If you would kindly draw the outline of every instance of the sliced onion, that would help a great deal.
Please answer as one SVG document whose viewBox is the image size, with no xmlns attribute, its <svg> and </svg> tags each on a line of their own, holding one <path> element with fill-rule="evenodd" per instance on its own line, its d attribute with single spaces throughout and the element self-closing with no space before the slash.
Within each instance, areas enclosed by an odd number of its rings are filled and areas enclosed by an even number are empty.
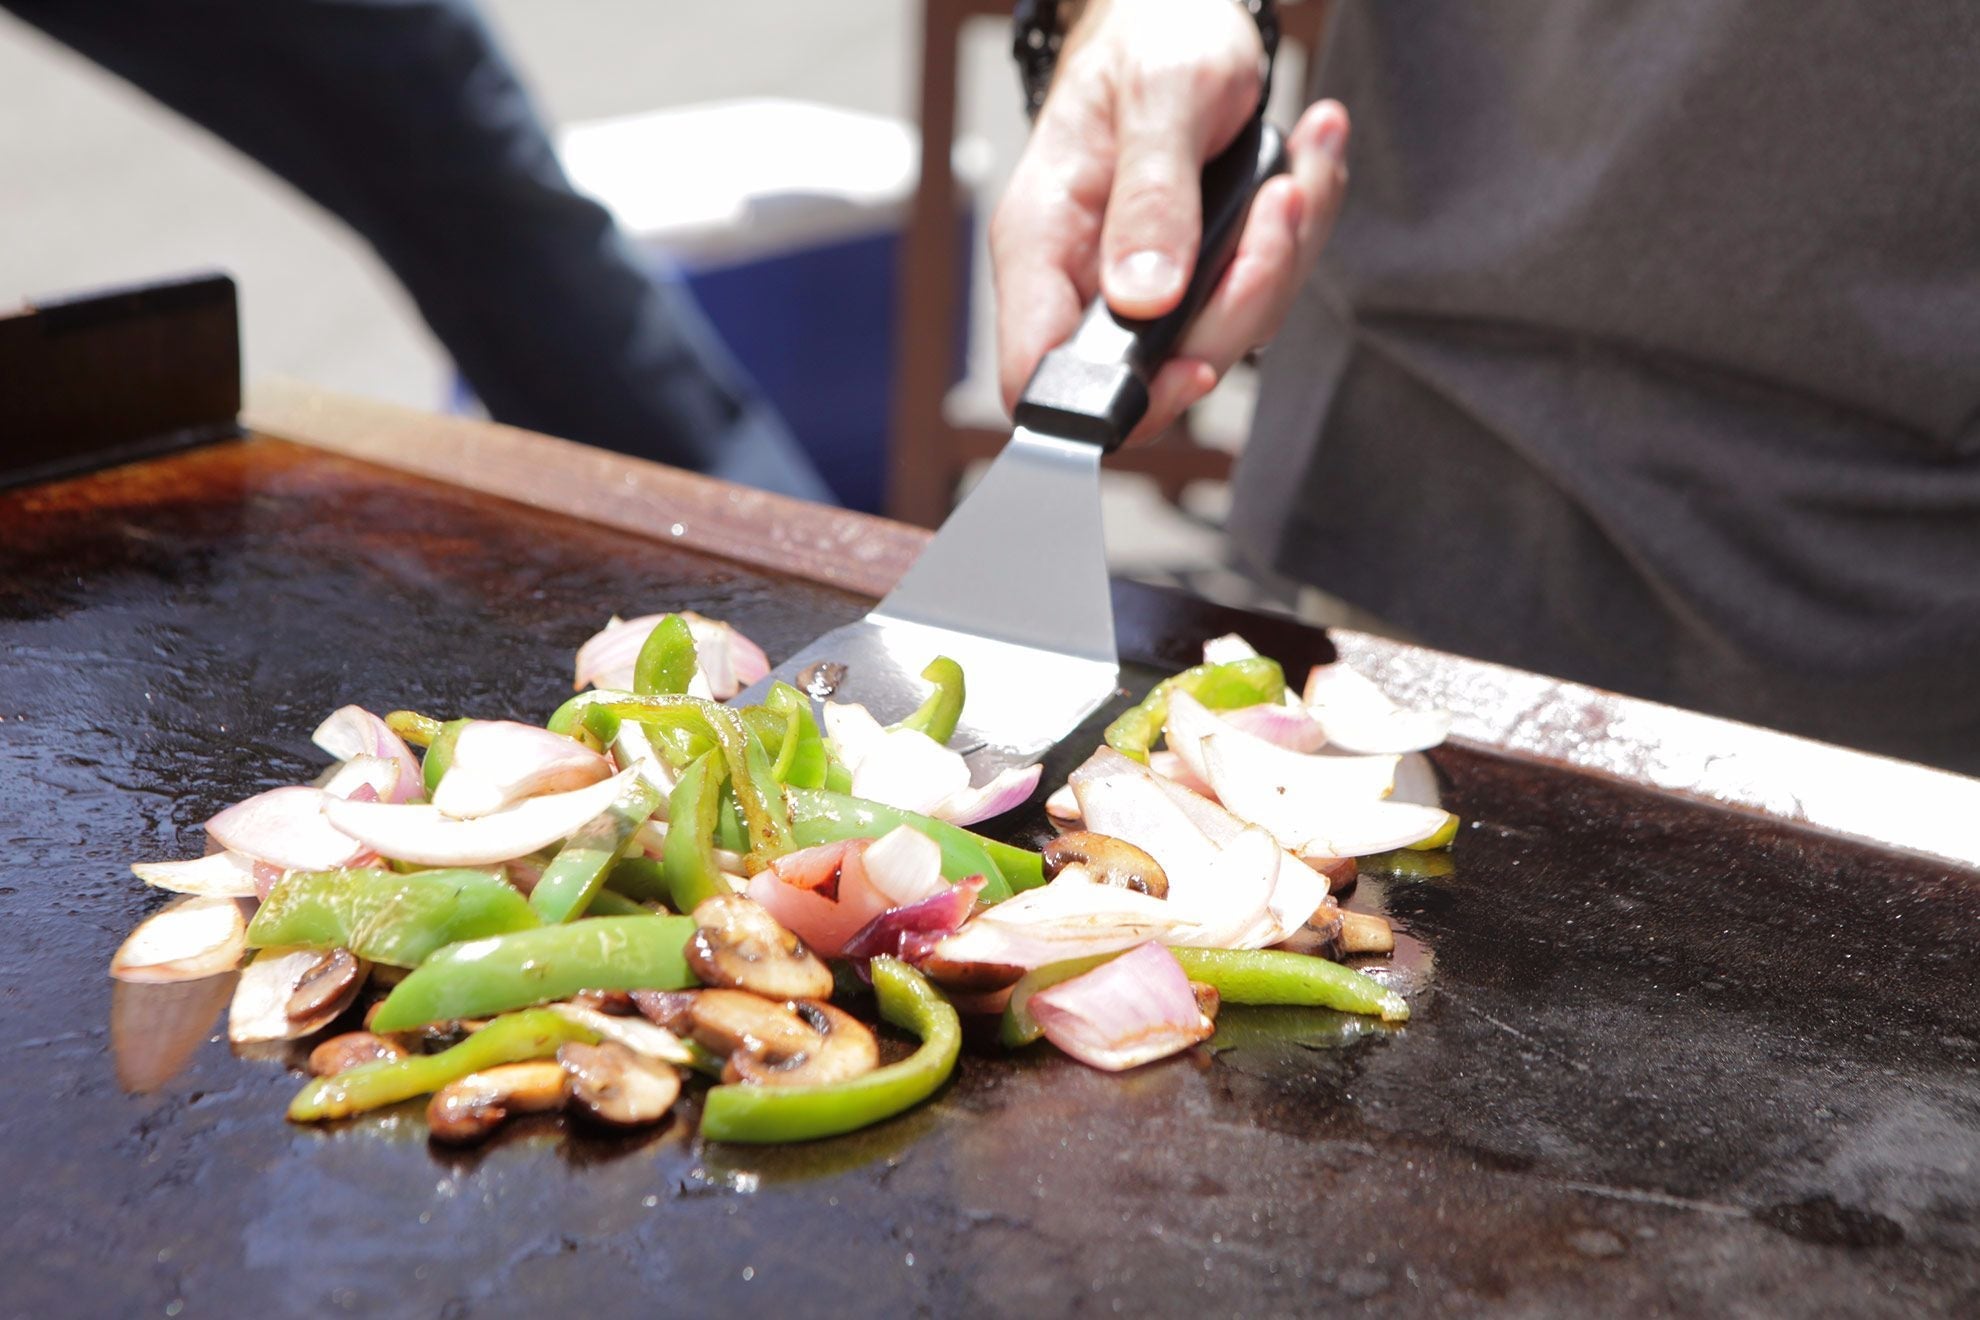
<svg viewBox="0 0 1980 1320">
<path fill-rule="evenodd" d="M 1238 634 L 1232 633 L 1207 640 L 1203 645 L 1203 661 L 1208 664 L 1221 664 L 1243 659 L 1255 658 L 1259 654 L 1251 644 Z"/>
<path fill-rule="evenodd" d="M 1172 694 L 1165 732 L 1169 748 L 1183 758 L 1198 778 L 1218 789 L 1201 748 L 1213 736 L 1225 750 L 1227 760 L 1241 757 L 1246 763 L 1270 766 L 1281 778 L 1299 776 L 1316 784 L 1329 784 L 1329 792 L 1341 798 L 1370 799 L 1384 797 L 1392 790 L 1397 762 L 1396 756 L 1313 756 L 1291 750 L 1237 728 L 1218 717 L 1185 692 Z M 1228 800 L 1225 805 L 1242 817 L 1246 814 Z M 1222 791 L 1215 793 L 1222 802 Z"/>
<path fill-rule="evenodd" d="M 701 1058 L 674 1033 L 643 1018 L 607 1014 L 581 1004 L 558 1002 L 546 1006 L 552 1011 L 569 1020 L 592 1030 L 602 1038 L 615 1041 L 642 1056 L 685 1067 L 695 1067 Z"/>
<path fill-rule="evenodd" d="M 1236 729 L 1288 750 L 1304 753 L 1316 752 L 1328 741 L 1324 728 L 1302 708 L 1280 704 L 1260 704 L 1216 713 L 1220 720 Z"/>
<path fill-rule="evenodd" d="M 1270 899 L 1267 904 L 1276 927 L 1272 937 L 1246 947 L 1260 947 L 1281 941 L 1307 923 L 1327 898 L 1333 884 L 1332 875 L 1343 866 L 1341 859 L 1302 858 L 1280 847 Z M 1246 833 L 1258 831 L 1217 804 L 1199 796 L 1170 781 L 1160 786 L 1192 822 L 1221 848 L 1228 848 Z M 1353 861 L 1348 859 L 1344 862 L 1349 879 L 1354 875 Z"/>
<path fill-rule="evenodd" d="M 1045 811 L 1053 823 L 1063 828 L 1077 826 L 1080 822 L 1078 801 L 1071 785 L 1067 784 L 1054 791 L 1045 801 Z"/>
<path fill-rule="evenodd" d="M 1076 866 L 1068 866 L 1049 884 L 1025 892 L 985 910 L 935 946 L 932 955 L 952 964 L 1028 969 L 1071 958 L 1123 950 L 1152 939 L 1170 943 L 1190 923 L 1165 901 L 1135 891 L 1096 883 Z"/>
<path fill-rule="evenodd" d="M 1027 1005 L 1049 1041 L 1073 1058 L 1098 1069 L 1120 1071 L 1175 1054 L 1211 1036 L 1215 1026 L 1199 1009 L 1185 971 L 1171 953 L 1159 943 L 1145 943 L 1095 969 L 1034 994 Z"/>
<path fill-rule="evenodd" d="M 461 819 L 483 816 L 505 809 L 534 796 L 572 791 L 610 778 L 613 770 L 606 758 L 570 737 L 520 722 L 475 720 L 460 728 L 450 765 L 433 794 L 432 805 L 445 815 Z"/>
<path fill-rule="evenodd" d="M 147 918 L 129 935 L 113 957 L 109 972 L 117 979 L 145 984 L 187 981 L 231 971 L 246 951 L 248 916 L 245 908 L 237 899 L 220 897 L 190 897 L 174 903 Z"/>
<path fill-rule="evenodd" d="M 1344 751 L 1397 754 L 1426 750 L 1445 741 L 1452 721 L 1449 712 L 1438 710 L 1412 710 L 1398 706 L 1374 683 L 1341 661 L 1311 669 L 1302 694 L 1307 711 L 1323 725 L 1328 742 Z"/>
<path fill-rule="evenodd" d="M 1149 753 L 1148 767 L 1152 772 L 1201 796 L 1215 797 L 1209 785 L 1200 779 L 1182 757 L 1173 751 L 1162 750 Z"/>
<path fill-rule="evenodd" d="M 582 789 L 530 798 L 508 809 L 470 819 L 450 818 L 433 805 L 342 802 L 330 799 L 324 811 L 332 824 L 389 859 L 434 866 L 477 866 L 501 863 L 526 856 L 565 839 L 610 807 L 639 772 L 630 769 Z"/>
<path fill-rule="evenodd" d="M 928 814 L 957 825 L 970 825 L 999 816 L 1024 804 L 1036 790 L 1043 771 L 1042 764 L 1035 763 L 1025 767 L 1015 767 L 1001 772 L 983 786 L 964 789 L 940 803 Z"/>
<path fill-rule="evenodd" d="M 361 962 L 359 974 L 337 999 L 306 1019 L 291 1019 L 287 1007 L 303 978 L 326 956 L 321 949 L 262 949 L 242 972 L 229 1008 L 228 1037 L 234 1044 L 251 1044 L 302 1038 L 325 1028 L 349 1006 L 364 984 L 370 966 Z"/>
<path fill-rule="evenodd" d="M 380 789 L 380 797 L 389 802 L 417 801 L 425 795 L 419 759 L 382 718 L 359 706 L 347 705 L 337 710 L 314 731 L 311 741 L 335 759 L 346 762 L 362 756 L 375 757 L 392 763 L 395 771 L 392 781 Z"/>
<path fill-rule="evenodd" d="M 341 763 L 319 786 L 331 797 L 368 801 L 389 801 L 397 785 L 399 770 L 394 761 L 366 754 L 362 754 Z"/>
<path fill-rule="evenodd" d="M 852 936 L 894 905 L 871 881 L 863 860 L 870 843 L 859 839 L 841 845 L 825 845 L 842 849 L 832 871 L 823 870 L 828 858 L 818 849 L 806 849 L 780 859 L 749 880 L 746 893 L 821 956 L 840 957 Z"/>
<path fill-rule="evenodd" d="M 902 825 L 875 841 L 864 851 L 862 859 L 866 878 L 876 892 L 893 907 L 905 906 L 944 892 L 950 887 L 941 874 L 941 850 L 939 845 L 911 826 Z"/>
<path fill-rule="evenodd" d="M 1271 756 L 1260 756 L 1254 747 L 1235 745 L 1219 736 L 1204 738 L 1202 748 L 1210 780 L 1224 806 L 1234 814 L 1266 829 L 1288 849 L 1302 856 L 1327 857 L 1361 856 L 1418 843 L 1445 828 L 1450 815 L 1440 809 L 1383 800 L 1342 787 L 1355 782 L 1354 774 L 1344 774 L 1336 767 L 1354 758 L 1301 756 L 1270 747 Z"/>
<path fill-rule="evenodd" d="M 684 610 L 679 614 L 688 625 L 697 648 L 698 683 L 690 687 L 691 693 L 725 701 L 768 674 L 770 666 L 762 649 L 727 623 Z M 574 689 L 583 689 L 587 684 L 603 689 L 629 690 L 633 687 L 637 658 L 648 637 L 665 615 L 651 614 L 624 621 L 616 617 L 578 648 Z"/>
<path fill-rule="evenodd" d="M 621 721 L 612 745 L 612 758 L 618 769 L 638 769 L 646 781 L 661 792 L 660 804 L 656 811 L 656 819 L 666 820 L 668 798 L 678 781 L 678 774 L 659 752 L 646 728 L 634 720 Z"/>
<path fill-rule="evenodd" d="M 842 949 L 844 957 L 865 961 L 884 953 L 913 963 L 922 960 L 940 941 L 960 928 L 967 920 L 986 881 L 983 876 L 972 876 L 952 886 L 946 884 L 938 891 L 915 902 L 887 910 L 850 938 Z"/>
<path fill-rule="evenodd" d="M 280 788 L 259 794 L 220 812 L 205 824 L 208 835 L 222 847 L 290 870 L 326 870 L 351 865 L 366 856 L 366 847 L 331 823 L 324 814 L 325 805 L 337 801 L 320 789 L 296 786 Z"/>
<path fill-rule="evenodd" d="M 242 854 L 222 851 L 201 858 L 184 861 L 133 864 L 131 870 L 137 877 L 152 886 L 180 893 L 221 898 L 242 898 L 257 897 L 256 878 L 256 861 Z"/>
</svg>

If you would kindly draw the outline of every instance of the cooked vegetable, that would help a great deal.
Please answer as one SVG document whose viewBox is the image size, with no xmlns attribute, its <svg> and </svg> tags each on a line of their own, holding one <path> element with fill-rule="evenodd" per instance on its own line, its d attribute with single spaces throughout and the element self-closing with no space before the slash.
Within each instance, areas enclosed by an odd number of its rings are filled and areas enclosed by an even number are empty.
<svg viewBox="0 0 1980 1320">
<path fill-rule="evenodd" d="M 914 712 L 898 722 L 894 727 L 920 732 L 939 744 L 946 744 L 954 734 L 965 700 L 965 683 L 961 665 L 947 656 L 938 656 L 921 672 L 921 677 L 933 685 L 933 691 Z"/>
<path fill-rule="evenodd" d="M 1123 839 L 1088 831 L 1074 831 L 1059 836 L 1044 845 L 1043 855 L 1046 877 L 1055 877 L 1069 864 L 1078 864 L 1099 883 L 1130 889 L 1159 899 L 1168 895 L 1168 879 L 1160 864 L 1146 852 Z"/>
<path fill-rule="evenodd" d="M 994 903 L 1010 897 L 1014 892 L 1044 884 L 1043 863 L 1039 854 L 990 840 L 948 823 L 827 790 L 789 790 L 793 839 L 801 847 L 858 838 L 877 838 L 907 823 L 942 847 L 942 875 L 954 882 L 980 873 L 986 879 L 984 901 Z"/>
<path fill-rule="evenodd" d="M 569 921 L 588 912 L 603 888 L 608 875 L 635 832 L 651 817 L 663 798 L 660 791 L 637 773 L 623 785 L 613 804 L 567 839 L 530 894 L 529 903 L 544 924 Z"/>
<path fill-rule="evenodd" d="M 366 1031 L 355 1031 L 329 1038 L 315 1047 L 308 1056 L 307 1069 L 314 1076 L 325 1077 L 335 1076 L 367 1064 L 407 1058 L 407 1051 L 398 1041 Z"/>
<path fill-rule="evenodd" d="M 1167 1057 L 1206 1039 L 1215 1028 L 1211 1018 L 1201 1011 L 1190 981 L 1175 957 L 1158 943 L 1147 943 L 1029 996 L 1026 1010 L 1053 1044 L 1080 1062 L 1108 1071 L 1120 1071 Z"/>
<path fill-rule="evenodd" d="M 1230 709 L 1282 701 L 1285 690 L 1284 674 L 1278 662 L 1254 655 L 1219 664 L 1201 664 L 1185 670 L 1157 684 L 1138 705 L 1118 717 L 1106 730 L 1105 742 L 1127 757 L 1146 764 L 1152 745 L 1167 720 L 1170 693 L 1185 692 L 1210 709 Z"/>
<path fill-rule="evenodd" d="M 451 1019 L 485 1017 L 523 1007 L 565 999 L 583 989 L 676 989 L 696 984 L 682 951 L 695 926 L 690 917 L 650 915 L 594 918 L 455 944 L 439 951 L 399 983 L 384 1002 L 370 1026 L 379 1032 L 393 1032 Z"/>
<path fill-rule="evenodd" d="M 643 642 L 634 665 L 632 689 L 638 695 L 683 694 L 688 692 L 697 672 L 697 655 L 693 634 L 686 620 L 677 615 L 669 614 L 661 618 Z"/>
<path fill-rule="evenodd" d="M 563 1063 L 554 1059 L 504 1064 L 474 1073 L 445 1085 L 433 1096 L 426 1113 L 429 1137 L 452 1144 L 467 1144 L 485 1139 L 513 1113 L 548 1112 L 563 1108 L 570 1092 L 570 1077 Z"/>
<path fill-rule="evenodd" d="M 539 923 L 528 902 L 510 884 L 489 871 L 466 869 L 425 870 L 403 874 L 378 868 L 290 873 L 274 886 L 247 928 L 248 943 L 256 947 L 343 948 L 368 961 L 406 968 L 417 967 L 439 948 L 454 943 L 533 927 Z"/>
<path fill-rule="evenodd" d="M 433 1092 L 458 1079 L 504 1064 L 551 1056 L 566 1041 L 594 1043 L 598 1037 L 588 1029 L 548 1010 L 532 1010 L 499 1018 L 455 1046 L 440 1053 L 378 1062 L 312 1081 L 290 1102 L 288 1118 L 300 1122 L 336 1119 Z"/>
<path fill-rule="evenodd" d="M 718 752 L 706 753 L 685 771 L 669 799 L 669 827 L 663 851 L 663 871 L 669 902 L 679 912 L 690 912 L 711 897 L 734 892 L 716 860 L 715 835 L 722 788 L 727 774 Z"/>
<path fill-rule="evenodd" d="M 160 983 L 193 980 L 231 970 L 238 965 L 247 947 L 247 918 L 239 900 L 218 897 L 192 897 L 175 902 L 146 919 L 126 939 L 111 960 L 110 975 L 124 981 Z"/>
<path fill-rule="evenodd" d="M 668 1064 L 643 1058 L 622 1045 L 607 1040 L 595 1046 L 571 1042 L 559 1048 L 557 1060 L 570 1077 L 570 1098 L 578 1111 L 599 1122 L 616 1127 L 642 1126 L 656 1122 L 666 1115 L 680 1095 L 680 1075 Z"/>
<path fill-rule="evenodd" d="M 713 1087 L 704 1103 L 701 1132 L 709 1140 L 755 1143 L 808 1140 L 851 1132 L 896 1115 L 931 1096 L 951 1075 L 960 1052 L 961 1032 L 955 1009 L 918 973 L 897 959 L 883 956 L 872 960 L 873 981 L 882 1017 L 919 1037 L 921 1044 L 910 1057 L 848 1081 L 823 1086 L 769 1087 L 738 1084 Z"/>
<path fill-rule="evenodd" d="M 777 923 L 763 907 L 742 895 L 728 894 L 707 898 L 692 911 L 697 926 L 687 945 L 686 960 L 691 971 L 704 985 L 739 988 L 774 999 L 822 999 L 832 994 L 833 974 L 797 937 Z"/>
</svg>

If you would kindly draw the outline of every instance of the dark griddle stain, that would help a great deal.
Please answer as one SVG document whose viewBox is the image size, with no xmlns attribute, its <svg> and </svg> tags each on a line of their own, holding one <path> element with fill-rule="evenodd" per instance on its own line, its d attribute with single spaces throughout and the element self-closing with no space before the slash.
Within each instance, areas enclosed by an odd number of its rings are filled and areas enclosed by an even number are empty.
<svg viewBox="0 0 1980 1320">
<path fill-rule="evenodd" d="M 0 1010 L 15 1039 L 0 1058 L 0 1161 L 13 1203 L 0 1231 L 0 1314 L 323 1314 L 503 1315 L 544 1309 L 1039 1314 L 1603 1314 L 1972 1312 L 1980 1297 L 1980 890 L 1973 874 L 1566 772 L 1452 748 L 1435 757 L 1464 828 L 1449 877 L 1367 876 L 1352 900 L 1399 919 L 1416 1016 L 1398 1030 L 1322 1012 L 1230 1008 L 1207 1048 L 1124 1076 L 1100 1076 L 1050 1055 L 973 1052 L 937 1103 L 853 1138 L 775 1151 L 701 1145 L 693 1108 L 662 1131 L 607 1140 L 538 1119 L 478 1153 L 429 1149 L 416 1106 L 321 1130 L 282 1121 L 297 1075 L 209 1041 L 148 1094 L 121 1091 L 110 1059 L 108 957 L 134 922 L 165 900 L 128 876 L 128 861 L 198 853 L 201 820 L 227 801 L 316 772 L 308 731 L 338 703 L 541 719 L 568 693 L 571 650 L 608 615 L 682 606 L 733 619 L 778 656 L 865 608 L 854 598 L 283 446 L 251 442 L 0 497 L 0 830 L 12 863 L 0 881 Z M 1205 623 L 1178 613 L 1161 662 L 1173 665 Z"/>
</svg>

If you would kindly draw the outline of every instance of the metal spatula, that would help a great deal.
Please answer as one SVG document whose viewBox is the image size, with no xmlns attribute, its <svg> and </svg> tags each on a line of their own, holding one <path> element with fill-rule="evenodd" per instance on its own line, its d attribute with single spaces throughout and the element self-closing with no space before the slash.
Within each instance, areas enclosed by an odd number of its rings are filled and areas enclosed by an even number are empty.
<svg viewBox="0 0 1980 1320">
<path fill-rule="evenodd" d="M 912 712 L 927 692 L 919 673 L 939 654 L 963 666 L 968 691 L 963 720 L 950 744 L 965 754 L 977 779 L 1035 760 L 1115 692 L 1118 664 L 1100 507 L 1100 459 L 1119 445 L 1147 413 L 1149 383 L 1229 263 L 1252 199 L 1265 180 L 1286 169 L 1282 136 L 1268 124 L 1256 120 L 1202 175 L 1204 228 L 1200 257 L 1183 301 L 1174 312 L 1152 321 L 1117 318 L 1097 296 L 1070 340 L 1046 354 L 1017 404 L 1013 438 L 894 589 L 865 618 L 823 635 L 736 698 L 738 705 L 758 702 L 777 678 L 834 701 L 862 703 L 884 723 Z"/>
</svg>

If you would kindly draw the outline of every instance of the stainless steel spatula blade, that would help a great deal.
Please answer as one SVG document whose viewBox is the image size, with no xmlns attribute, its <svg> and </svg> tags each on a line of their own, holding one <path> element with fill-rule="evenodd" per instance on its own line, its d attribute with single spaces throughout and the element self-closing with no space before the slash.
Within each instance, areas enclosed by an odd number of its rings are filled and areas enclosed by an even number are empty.
<svg viewBox="0 0 1980 1320">
<path fill-rule="evenodd" d="M 1150 381 L 1228 265 L 1251 200 L 1266 179 L 1286 168 L 1282 140 L 1272 127 L 1256 120 L 1203 172 L 1203 246 L 1181 305 L 1160 319 L 1134 321 L 1118 318 L 1096 297 L 1071 339 L 1047 353 L 1014 410 L 1019 425 L 1009 443 L 890 594 L 865 618 L 823 635 L 735 699 L 740 705 L 757 703 L 778 678 L 823 699 L 864 704 L 883 724 L 899 720 L 920 704 L 928 688 L 919 674 L 937 655 L 952 658 L 965 670 L 966 697 L 962 721 L 949 745 L 965 753 L 977 783 L 996 771 L 1034 761 L 1108 699 L 1117 686 L 1118 664 L 1100 511 L 1099 460 L 1127 437 L 1148 410 Z"/>
<path fill-rule="evenodd" d="M 844 667 L 830 699 L 863 704 L 884 723 L 900 718 L 919 705 L 929 687 L 919 674 L 936 656 L 946 655 L 963 666 L 967 692 L 963 720 L 950 744 L 965 754 L 978 778 L 1035 760 L 1113 694 L 1119 672 L 1100 512 L 1099 475 L 1102 450 L 1093 444 L 1019 430 L 892 592 L 865 618 L 824 635 L 775 670 L 760 688 L 777 678 L 819 694 L 822 666 Z"/>
</svg>

